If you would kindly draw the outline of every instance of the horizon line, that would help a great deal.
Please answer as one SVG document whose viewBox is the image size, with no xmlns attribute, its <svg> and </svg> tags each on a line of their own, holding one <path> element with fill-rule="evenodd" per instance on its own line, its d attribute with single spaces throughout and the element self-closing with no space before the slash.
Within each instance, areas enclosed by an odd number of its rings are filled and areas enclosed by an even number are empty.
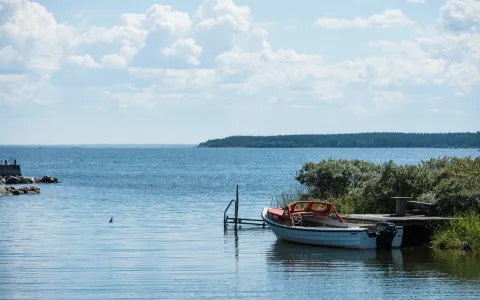
<svg viewBox="0 0 480 300">
<path fill-rule="evenodd" d="M 183 143 L 161 144 L 138 143 L 101 143 L 103 144 L 98 143 L 94 143 L 88 144 L 89 143 L 77 144 L 38 144 L 34 143 L 36 144 L 0 144 L 0 147 L 24 146 L 30 146 L 32 147 L 37 146 L 56 147 L 54 146 L 66 147 L 70 146 L 74 147 L 91 146 L 194 146 L 200 144 L 198 143 Z"/>
</svg>

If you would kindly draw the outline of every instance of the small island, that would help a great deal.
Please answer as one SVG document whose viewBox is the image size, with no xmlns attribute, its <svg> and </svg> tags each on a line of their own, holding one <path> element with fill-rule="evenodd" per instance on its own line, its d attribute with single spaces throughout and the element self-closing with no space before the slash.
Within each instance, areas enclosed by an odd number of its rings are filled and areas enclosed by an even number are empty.
<svg viewBox="0 0 480 300">
<path fill-rule="evenodd" d="M 480 131 L 475 132 L 443 133 L 408 133 L 386 132 L 358 133 L 334 134 L 310 134 L 288 135 L 266 136 L 232 136 L 220 139 L 213 139 L 201 143 L 196 147 L 203 148 L 480 148 Z"/>
</svg>

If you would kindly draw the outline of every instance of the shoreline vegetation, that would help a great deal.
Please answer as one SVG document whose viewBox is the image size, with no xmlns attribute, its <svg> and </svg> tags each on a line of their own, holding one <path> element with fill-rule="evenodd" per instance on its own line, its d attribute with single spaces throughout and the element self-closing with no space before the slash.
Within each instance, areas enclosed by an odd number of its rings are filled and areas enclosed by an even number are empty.
<svg viewBox="0 0 480 300">
<path fill-rule="evenodd" d="M 388 132 L 355 133 L 341 134 L 310 134 L 288 135 L 266 136 L 234 136 L 218 139 L 212 139 L 201 143 L 196 147 L 201 148 L 480 148 L 480 131 L 475 132 L 441 133 L 410 133 Z"/>
<path fill-rule="evenodd" d="M 433 245 L 437 248 L 444 250 L 459 250 L 467 252 L 480 253 L 480 213 L 473 211 L 456 215 L 454 219 L 450 220 L 448 225 L 438 228 L 434 233 L 432 239 Z"/>
<path fill-rule="evenodd" d="M 300 200 L 325 200 L 333 203 L 340 214 L 388 214 L 395 210 L 395 202 L 390 199 L 397 196 L 411 197 L 413 201 L 425 202 L 437 205 L 437 215 L 455 217 L 449 224 L 435 231 L 432 241 L 436 247 L 441 248 L 480 252 L 480 157 L 475 158 L 443 157 L 422 161 L 416 165 L 398 165 L 391 161 L 379 164 L 358 160 L 329 159 L 314 163 L 308 162 L 303 165 L 295 178 L 300 185 L 290 191 L 283 192 L 272 199 L 272 204 L 281 207 L 289 203 Z"/>
<path fill-rule="evenodd" d="M 359 160 L 331 159 L 323 160 L 317 163 L 309 162 L 303 165 L 295 178 L 303 188 L 305 192 L 300 196 L 304 198 L 312 198 L 332 201 L 339 211 L 345 214 L 380 213 L 391 213 L 394 209 L 395 201 L 390 201 L 393 196 L 411 197 L 415 201 L 437 204 L 439 216 L 452 216 L 457 213 L 473 211 L 480 213 L 480 157 L 475 158 L 467 157 L 442 157 L 422 161 L 416 165 L 399 165 L 391 161 L 379 164 Z"/>
</svg>

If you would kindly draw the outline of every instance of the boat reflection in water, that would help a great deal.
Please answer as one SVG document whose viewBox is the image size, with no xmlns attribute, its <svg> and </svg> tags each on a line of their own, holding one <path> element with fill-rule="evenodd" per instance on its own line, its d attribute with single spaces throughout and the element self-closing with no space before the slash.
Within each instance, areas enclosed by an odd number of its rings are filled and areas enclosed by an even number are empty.
<svg viewBox="0 0 480 300">
<path fill-rule="evenodd" d="M 274 261 L 280 262 L 289 267 L 295 267 L 301 270 L 303 266 L 309 268 L 318 266 L 321 267 L 328 265 L 330 267 L 343 267 L 346 265 L 354 266 L 360 264 L 369 264 L 373 265 L 378 263 L 402 266 L 403 262 L 402 257 L 402 253 L 400 249 L 382 250 L 363 250 L 336 248 L 321 247 L 309 245 L 300 244 L 277 240 L 267 252 L 267 259 Z"/>
<path fill-rule="evenodd" d="M 267 259 L 269 264 L 282 264 L 289 272 L 300 272 L 314 269 L 319 271 L 328 269 L 349 270 L 358 269 L 391 273 L 395 273 L 399 276 L 408 278 L 427 277 L 437 277 L 450 276 L 454 279 L 471 280 L 480 287 L 480 258 L 474 255 L 455 252 L 436 250 L 426 247 L 400 248 L 401 249 L 363 250 L 345 249 L 321 247 L 299 244 L 277 240 L 266 252 Z"/>
</svg>

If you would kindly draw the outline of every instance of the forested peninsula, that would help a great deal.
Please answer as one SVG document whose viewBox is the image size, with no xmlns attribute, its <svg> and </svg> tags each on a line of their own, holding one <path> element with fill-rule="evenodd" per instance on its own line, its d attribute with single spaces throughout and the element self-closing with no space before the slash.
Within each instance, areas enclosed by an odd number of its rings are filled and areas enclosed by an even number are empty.
<svg viewBox="0 0 480 300">
<path fill-rule="evenodd" d="M 220 139 L 213 139 L 199 144 L 198 147 L 203 148 L 225 148 L 229 147 L 248 148 L 480 148 L 480 131 L 475 132 L 447 133 L 404 133 L 384 132 L 362 133 L 336 134 L 310 134 L 288 135 L 266 136 L 232 136 Z"/>
</svg>

